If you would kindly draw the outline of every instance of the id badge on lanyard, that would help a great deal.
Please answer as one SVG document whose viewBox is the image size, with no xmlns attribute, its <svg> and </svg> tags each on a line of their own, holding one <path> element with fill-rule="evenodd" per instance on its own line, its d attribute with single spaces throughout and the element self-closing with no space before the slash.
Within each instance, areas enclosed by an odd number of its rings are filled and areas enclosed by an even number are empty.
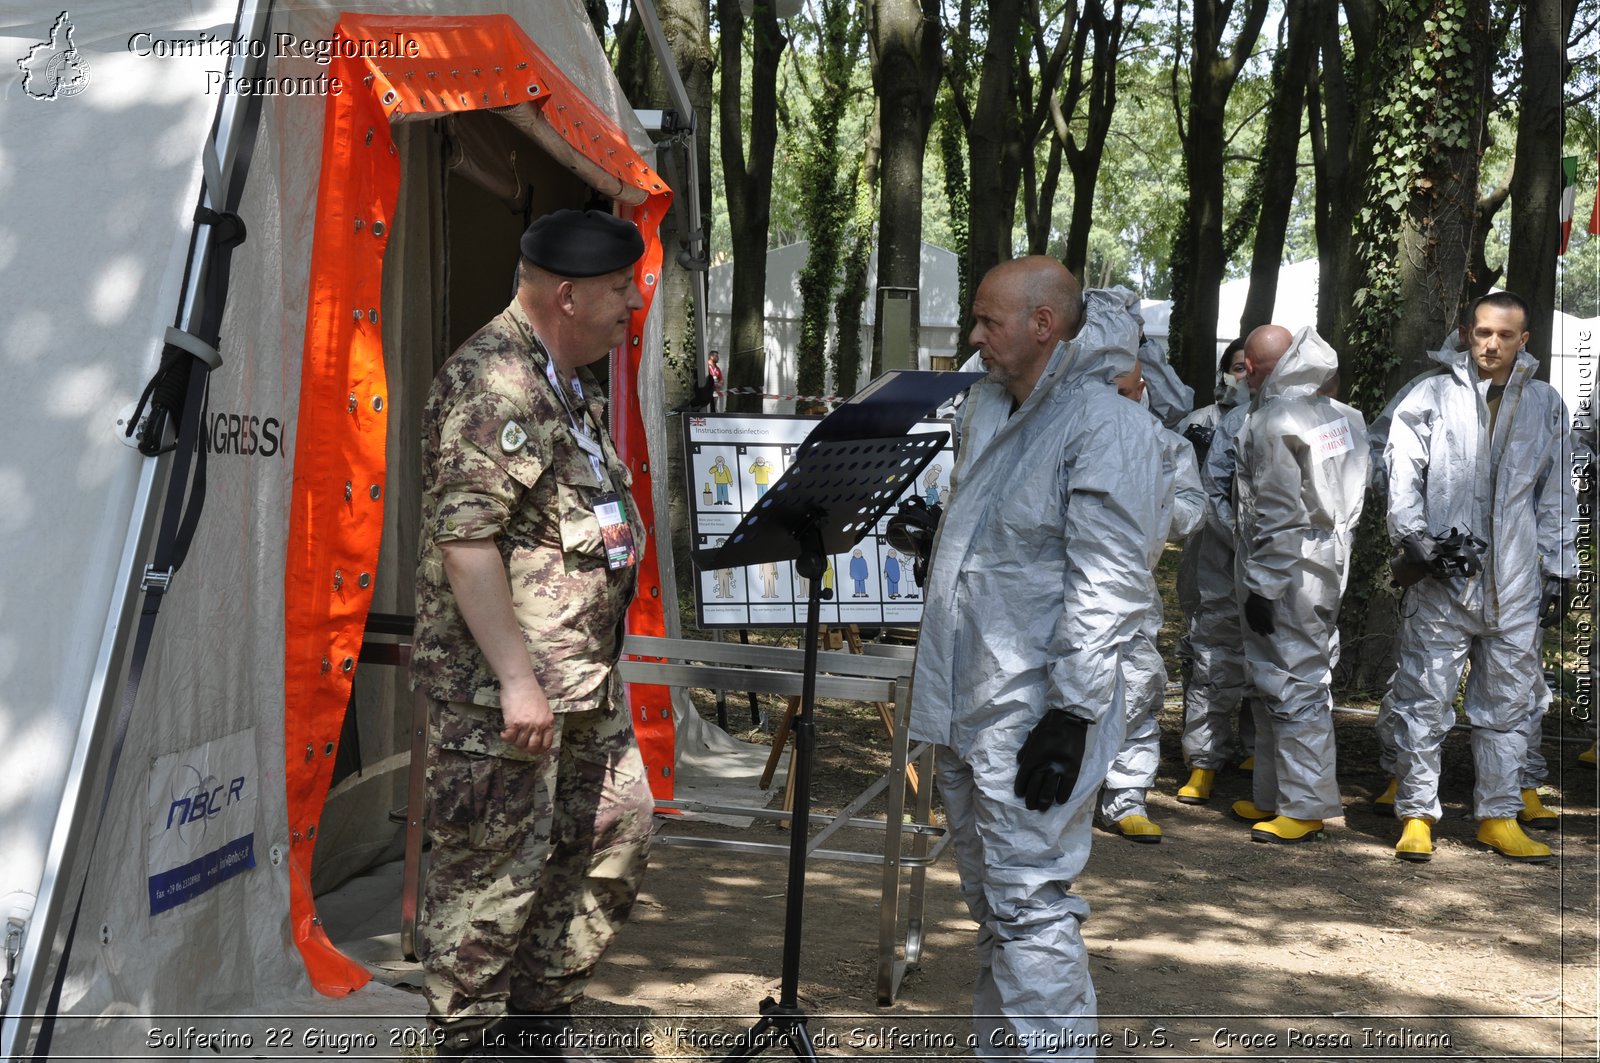
<svg viewBox="0 0 1600 1063">
<path fill-rule="evenodd" d="M 599 523 L 602 540 L 605 550 L 608 568 L 613 571 L 633 567 L 637 562 L 637 550 L 627 512 L 627 504 L 623 497 L 614 492 L 604 492 L 593 499 L 593 509 Z"/>
</svg>

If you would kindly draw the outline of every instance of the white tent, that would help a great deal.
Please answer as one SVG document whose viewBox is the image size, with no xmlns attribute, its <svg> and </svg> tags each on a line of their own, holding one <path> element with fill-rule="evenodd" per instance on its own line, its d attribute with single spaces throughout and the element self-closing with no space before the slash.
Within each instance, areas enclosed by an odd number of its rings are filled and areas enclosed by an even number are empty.
<svg viewBox="0 0 1600 1063">
<path fill-rule="evenodd" d="M 1271 320 L 1294 331 L 1306 326 L 1316 326 L 1319 277 L 1317 260 L 1308 260 L 1283 266 L 1279 272 L 1277 293 Z M 1225 281 L 1220 287 L 1217 323 L 1218 353 L 1237 336 L 1250 285 L 1249 277 Z M 1167 350 L 1172 300 L 1145 300 L 1141 302 L 1140 312 L 1144 319 L 1144 334 Z"/>
<path fill-rule="evenodd" d="M 765 388 L 769 396 L 764 402 L 765 412 L 792 412 L 802 305 L 798 278 L 809 256 L 809 242 L 802 241 L 768 251 L 766 263 L 765 334 L 767 354 Z M 955 253 L 925 242 L 921 246 L 918 351 L 919 368 L 930 368 L 929 356 L 951 355 L 956 350 L 960 324 L 958 259 Z M 728 360 L 733 262 L 726 262 L 710 269 L 707 322 L 709 349 L 721 350 L 725 367 Z M 856 385 L 866 382 L 876 308 L 875 291 L 870 289 L 862 309 L 861 348 L 863 352 L 862 379 Z M 869 260 L 867 277 L 877 276 L 876 251 Z M 829 320 L 829 350 L 835 339 L 834 324 Z M 836 391 L 830 372 L 829 388 Z"/>
<path fill-rule="evenodd" d="M 202 1034 L 216 1034 L 231 1016 L 305 1013 L 346 995 L 363 1014 L 418 1008 L 414 998 L 389 999 L 325 934 L 315 906 L 320 889 L 383 855 L 398 839 L 388 811 L 401 806 L 411 704 L 401 669 L 357 665 L 370 614 L 410 614 L 417 512 L 417 416 L 435 365 L 509 299 L 517 236 L 532 215 L 602 201 L 639 223 L 649 249 L 636 277 L 649 302 L 661 267 L 658 228 L 671 194 L 642 156 L 651 145 L 623 98 L 579 0 L 375 0 L 353 15 L 333 1 L 142 0 L 63 11 L 7 2 L 0 52 L 17 61 L 5 85 L 0 152 L 0 268 L 8 303 L 1 350 L 12 395 L 0 475 L 0 910 L 17 979 L 0 1017 L 0 1058 L 22 1058 L 39 1032 L 57 971 L 64 968 L 52 1053 L 122 1059 L 149 1052 L 150 1016 L 180 1016 Z M 165 480 L 189 448 L 155 459 L 130 448 L 119 427 L 165 353 L 187 366 L 205 301 L 225 311 L 198 440 L 207 462 L 204 507 L 186 561 L 171 578 L 143 571 L 162 532 Z M 652 467 L 640 408 L 660 409 L 658 316 L 644 311 L 612 368 L 614 428 L 631 460 Z M 197 204 L 223 208 L 242 177 L 243 242 L 234 249 L 225 305 L 211 295 L 226 219 L 196 216 Z M 161 602 L 136 699 L 118 722 L 137 612 Z M 57 963 L 83 882 L 69 962 Z"/>
</svg>

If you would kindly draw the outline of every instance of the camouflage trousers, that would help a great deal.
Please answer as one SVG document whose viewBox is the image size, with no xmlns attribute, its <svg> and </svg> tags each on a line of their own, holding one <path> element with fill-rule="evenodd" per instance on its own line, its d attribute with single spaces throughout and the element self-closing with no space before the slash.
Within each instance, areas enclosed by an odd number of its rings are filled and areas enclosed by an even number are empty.
<svg viewBox="0 0 1600 1063">
<path fill-rule="evenodd" d="M 646 868 L 654 805 L 628 711 L 606 697 L 596 709 L 557 714 L 553 748 L 540 758 L 524 760 L 440 746 L 439 716 L 493 712 L 478 706 L 435 703 L 427 772 L 430 854 L 419 933 L 431 1018 L 447 1030 L 469 1031 L 508 1014 L 554 1011 L 576 1000 L 632 907 Z"/>
</svg>

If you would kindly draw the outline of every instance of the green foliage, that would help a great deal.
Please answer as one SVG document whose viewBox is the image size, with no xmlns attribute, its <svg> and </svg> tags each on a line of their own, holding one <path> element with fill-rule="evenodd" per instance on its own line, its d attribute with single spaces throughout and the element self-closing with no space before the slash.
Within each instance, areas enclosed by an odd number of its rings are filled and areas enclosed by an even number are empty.
<svg viewBox="0 0 1600 1063">
<path fill-rule="evenodd" d="M 1579 318 L 1600 318 L 1600 237 L 1586 233 L 1587 217 L 1582 215 L 1583 196 L 1579 196 L 1579 207 L 1575 210 L 1573 230 L 1567 254 L 1557 259 L 1557 280 L 1558 306 L 1563 312 Z M 1594 181 L 1584 184 L 1580 179 L 1580 188 L 1594 188 Z"/>
</svg>

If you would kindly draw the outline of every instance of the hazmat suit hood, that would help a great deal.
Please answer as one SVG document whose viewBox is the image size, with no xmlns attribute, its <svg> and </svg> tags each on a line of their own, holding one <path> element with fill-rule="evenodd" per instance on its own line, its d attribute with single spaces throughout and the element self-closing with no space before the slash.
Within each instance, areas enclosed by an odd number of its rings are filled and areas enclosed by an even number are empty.
<svg viewBox="0 0 1600 1063">
<path fill-rule="evenodd" d="M 1316 395 L 1338 372 L 1337 354 L 1309 325 L 1295 334 L 1290 346 L 1262 385 L 1255 399 L 1253 408 L 1257 408 L 1271 399 L 1280 397 L 1304 398 Z"/>
<path fill-rule="evenodd" d="M 1058 373 L 1065 384 L 1084 379 L 1109 381 L 1133 369 L 1139 344 L 1139 323 L 1135 316 L 1127 312 L 1117 313 L 1118 307 L 1125 310 L 1128 291 L 1121 287 L 1112 289 L 1092 289 L 1085 293 L 1083 321 L 1075 338 L 1057 346 L 1038 386 L 1043 387 L 1046 379 Z"/>
<path fill-rule="evenodd" d="M 1437 350 L 1429 353 L 1429 358 L 1447 369 L 1468 385 L 1476 385 L 1481 379 L 1469 348 L 1461 343 L 1458 329 L 1452 331 Z M 1532 379 L 1538 368 L 1538 360 L 1525 349 L 1519 349 L 1513 363 L 1507 386 L 1519 386 Z"/>
</svg>

